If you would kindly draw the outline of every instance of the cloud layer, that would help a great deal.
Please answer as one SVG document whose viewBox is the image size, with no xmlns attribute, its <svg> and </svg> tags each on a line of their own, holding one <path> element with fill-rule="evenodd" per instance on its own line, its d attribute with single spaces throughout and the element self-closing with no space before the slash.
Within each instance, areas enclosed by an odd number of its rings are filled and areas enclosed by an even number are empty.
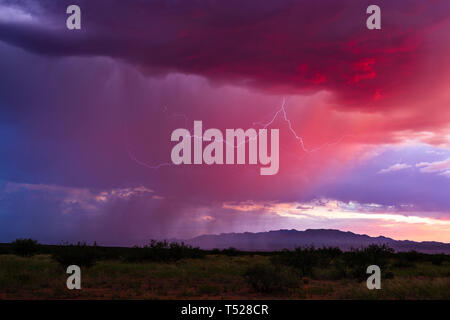
<svg viewBox="0 0 450 320">
<path fill-rule="evenodd" d="M 283 227 L 334 226 L 375 234 L 396 229 L 400 237 L 415 237 L 413 223 L 399 219 L 389 220 L 395 228 L 387 228 L 385 219 L 377 215 L 368 226 L 351 218 L 347 224 L 339 224 L 342 219 L 301 220 L 276 214 L 266 215 L 264 209 L 244 212 L 222 205 L 226 203 L 257 203 L 279 209 L 282 204 L 306 204 L 323 199 L 340 203 L 377 204 L 386 209 L 379 214 L 448 221 L 450 205 L 446 191 L 450 186 L 448 161 L 450 141 L 450 71 L 450 3 L 446 1 L 378 1 L 382 11 L 382 30 L 369 31 L 365 27 L 367 1 L 255 1 L 227 1 L 226 5 L 215 1 L 34 1 L 0 1 L 0 176 L 3 186 L 0 202 L 0 221 L 5 241 L 28 233 L 52 241 L 59 241 L 62 235 L 120 242 L 125 240 L 239 230 L 243 231 Z M 192 130 L 193 120 L 202 120 L 205 128 L 260 128 L 270 123 L 269 128 L 280 128 L 280 171 L 276 176 L 260 177 L 258 166 L 173 166 L 170 162 L 170 133 L 177 128 Z M 82 8 L 82 31 L 65 30 L 66 6 L 75 3 Z M 415 229 L 424 236 L 433 234 L 422 219 Z M 351 213 L 366 219 L 358 208 Z M 281 110 L 284 99 L 287 107 Z"/>
</svg>

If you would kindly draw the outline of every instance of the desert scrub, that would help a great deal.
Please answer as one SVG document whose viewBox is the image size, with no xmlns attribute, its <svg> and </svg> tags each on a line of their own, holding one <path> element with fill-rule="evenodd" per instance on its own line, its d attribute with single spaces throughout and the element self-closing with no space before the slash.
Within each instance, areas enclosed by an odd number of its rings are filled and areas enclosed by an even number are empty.
<svg viewBox="0 0 450 320">
<path fill-rule="evenodd" d="M 299 278 L 292 268 L 284 266 L 276 266 L 272 264 L 257 264 L 245 270 L 244 277 L 247 283 L 256 291 L 262 293 L 284 293 L 299 286 Z"/>
<path fill-rule="evenodd" d="M 366 270 L 369 265 L 375 265 L 379 266 L 382 271 L 383 276 L 390 272 L 389 267 L 389 259 L 394 255 L 394 250 L 385 245 L 380 245 L 372 244 L 365 248 L 361 249 L 353 249 L 349 252 L 346 252 L 344 256 L 344 260 L 349 269 L 348 275 L 352 278 L 362 281 L 367 278 Z"/>
<path fill-rule="evenodd" d="M 62 281 L 60 276 L 58 274 L 58 267 L 48 256 L 36 255 L 32 257 L 22 257 L 15 255 L 4 255 L 0 257 L 0 292 L 7 292 L 9 291 L 15 294 L 22 291 L 33 289 L 38 291 L 43 288 L 53 287 L 55 282 Z M 61 273 L 62 279 L 64 279 L 64 273 Z"/>
<path fill-rule="evenodd" d="M 17 255 L 25 257 L 29 257 L 34 255 L 38 252 L 40 247 L 37 241 L 32 239 L 17 239 L 11 243 L 12 252 Z"/>
<path fill-rule="evenodd" d="M 174 262 L 183 259 L 189 259 L 202 258 L 205 256 L 205 252 L 197 248 L 192 247 L 183 243 L 178 243 L 174 242 L 170 243 L 166 241 L 158 241 L 152 240 L 149 245 L 142 247 L 134 247 L 129 249 L 128 253 L 124 256 L 124 260 L 128 262 L 147 262 L 151 261 L 156 262 Z"/>
<path fill-rule="evenodd" d="M 82 267 L 90 267 L 94 265 L 100 258 L 101 260 L 102 255 L 97 246 L 90 246 L 86 244 L 79 243 L 75 245 L 66 245 L 57 247 L 53 251 L 52 258 L 62 266 L 65 268 L 71 265 L 76 265 Z"/>
</svg>

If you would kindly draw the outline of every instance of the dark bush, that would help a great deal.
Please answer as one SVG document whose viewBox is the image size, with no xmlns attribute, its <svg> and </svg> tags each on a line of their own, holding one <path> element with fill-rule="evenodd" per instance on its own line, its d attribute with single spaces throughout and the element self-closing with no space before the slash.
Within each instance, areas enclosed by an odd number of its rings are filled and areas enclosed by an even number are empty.
<svg viewBox="0 0 450 320">
<path fill-rule="evenodd" d="M 413 263 L 422 261 L 423 259 L 424 254 L 422 253 L 420 253 L 414 250 L 411 251 L 399 253 L 397 254 L 403 257 L 408 261 Z"/>
<path fill-rule="evenodd" d="M 401 256 L 395 258 L 395 262 L 393 264 L 394 267 L 399 268 L 411 268 L 415 266 L 414 262 L 408 260 Z"/>
<path fill-rule="evenodd" d="M 312 246 L 310 247 L 296 248 L 294 251 L 284 250 L 279 254 L 271 258 L 271 261 L 277 265 L 284 265 L 292 267 L 299 271 L 300 276 L 305 277 L 318 277 L 328 279 L 338 279 L 342 278 L 347 274 L 346 271 L 345 265 L 342 260 L 343 251 L 336 247 L 325 247 L 316 249 Z"/>
<path fill-rule="evenodd" d="M 346 252 L 344 256 L 344 260 L 347 266 L 349 266 L 350 270 L 348 274 L 351 277 L 359 280 L 363 280 L 367 277 L 366 272 L 368 265 L 378 265 L 383 273 L 389 272 L 387 271 L 389 259 L 393 254 L 394 250 L 385 245 L 379 245 L 373 244 L 363 249 L 353 249 L 349 252 Z"/>
<path fill-rule="evenodd" d="M 125 261 L 130 262 L 142 262 L 146 261 L 163 262 L 171 262 L 176 261 L 181 259 L 192 258 L 203 258 L 206 253 L 198 248 L 192 247 L 183 243 L 175 243 L 177 242 L 170 243 L 166 241 L 159 241 L 151 240 L 150 244 L 143 247 L 134 247 L 128 250 L 124 257 Z"/>
<path fill-rule="evenodd" d="M 414 266 L 415 264 L 416 263 L 424 260 L 424 254 L 418 252 L 414 250 L 406 252 L 398 252 L 395 257 L 398 261 L 401 261 L 397 264 L 401 265 L 398 267 L 402 267 L 402 265 L 407 266 Z"/>
<path fill-rule="evenodd" d="M 414 250 L 406 252 L 399 252 L 395 255 L 394 259 L 393 266 L 399 268 L 410 268 L 414 267 L 416 263 L 424 260 L 425 255 Z"/>
<path fill-rule="evenodd" d="M 338 258 L 333 261 L 333 262 L 329 268 L 328 267 L 329 271 L 328 279 L 335 280 L 343 279 L 348 277 L 348 271 L 344 261 Z"/>
<path fill-rule="evenodd" d="M 228 256 L 236 256 L 240 254 L 239 250 L 237 250 L 237 249 L 233 247 L 228 247 L 230 248 L 224 249 L 222 250 L 221 253 Z"/>
<path fill-rule="evenodd" d="M 438 266 L 442 265 L 446 258 L 444 254 L 435 254 L 431 256 L 431 260 L 432 264 Z"/>
<path fill-rule="evenodd" d="M 312 276 L 313 271 L 313 267 L 319 265 L 320 260 L 320 256 L 318 252 L 312 247 L 307 247 L 303 248 L 297 248 L 293 251 L 285 250 L 279 255 L 272 258 L 272 262 L 277 265 L 283 265 L 292 267 L 299 270 L 301 276 Z"/>
<path fill-rule="evenodd" d="M 52 258 L 61 265 L 65 268 L 70 265 L 76 265 L 80 267 L 89 267 L 93 266 L 96 262 L 102 258 L 102 254 L 100 248 L 96 246 L 90 246 L 84 243 L 79 243 L 75 245 L 64 245 L 53 248 Z"/>
<path fill-rule="evenodd" d="M 0 244 L 0 255 L 9 254 L 13 253 L 12 252 L 10 248 L 11 247 L 4 244 Z"/>
<path fill-rule="evenodd" d="M 38 252 L 40 247 L 40 246 L 36 240 L 30 239 L 16 239 L 15 241 L 11 243 L 12 252 L 17 255 L 22 256 L 32 256 Z"/>
<path fill-rule="evenodd" d="M 318 257 L 316 261 L 317 261 L 317 265 L 320 267 L 327 267 L 331 265 L 333 261 L 334 261 L 339 257 L 341 256 L 343 252 L 342 252 L 340 248 L 336 247 L 325 247 L 317 249 L 316 248 L 316 253 Z"/>
<path fill-rule="evenodd" d="M 299 286 L 299 278 L 291 268 L 283 266 L 276 266 L 272 264 L 257 264 L 246 270 L 244 277 L 246 281 L 255 291 L 263 293 L 280 293 L 288 291 Z"/>
</svg>

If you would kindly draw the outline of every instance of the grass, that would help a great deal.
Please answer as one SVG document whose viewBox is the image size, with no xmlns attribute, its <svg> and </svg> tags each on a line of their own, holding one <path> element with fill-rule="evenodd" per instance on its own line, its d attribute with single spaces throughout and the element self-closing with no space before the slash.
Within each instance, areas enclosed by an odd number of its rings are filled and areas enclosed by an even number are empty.
<svg viewBox="0 0 450 320">
<path fill-rule="evenodd" d="M 296 285 L 290 290 L 273 292 L 258 292 L 246 280 L 245 276 L 248 270 L 256 266 L 267 266 L 271 271 L 274 265 L 269 255 L 242 254 L 237 255 L 209 254 L 201 259 L 183 259 L 172 262 L 157 262 L 147 261 L 139 263 L 127 262 L 123 259 L 108 259 L 97 261 L 91 268 L 82 268 L 82 290 L 68 290 L 65 285 L 68 274 L 49 254 L 39 254 L 28 258 L 10 254 L 2 254 L 0 258 L 0 298 L 7 299 L 450 299 L 450 261 L 445 261 L 438 266 L 429 261 L 417 261 L 411 266 L 391 267 L 390 271 L 396 276 L 392 279 L 382 279 L 382 289 L 370 291 L 366 287 L 365 282 L 350 278 L 334 279 L 330 274 L 329 267 L 321 266 L 314 266 L 310 277 L 303 277 L 299 274 Z"/>
</svg>

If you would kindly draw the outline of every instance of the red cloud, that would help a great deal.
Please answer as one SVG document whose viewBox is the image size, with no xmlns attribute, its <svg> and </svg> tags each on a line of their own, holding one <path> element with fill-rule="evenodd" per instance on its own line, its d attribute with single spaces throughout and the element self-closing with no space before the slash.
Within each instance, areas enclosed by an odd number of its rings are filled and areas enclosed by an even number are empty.
<svg viewBox="0 0 450 320">
<path fill-rule="evenodd" d="M 214 80 L 243 84 L 282 94 L 306 93 L 327 90 L 339 97 L 340 105 L 365 109 L 377 107 L 394 107 L 395 99 L 407 99 L 411 88 L 426 75 L 424 56 L 431 50 L 442 50 L 437 59 L 446 60 L 448 49 L 444 44 L 449 41 L 448 24 L 449 1 L 426 2 L 415 0 L 401 2 L 379 1 L 382 12 L 382 30 L 370 31 L 365 26 L 367 3 L 362 2 L 329 0 L 317 4 L 313 1 L 303 2 L 279 1 L 263 4 L 259 1 L 227 1 L 226 5 L 207 2 L 178 2 L 169 4 L 164 1 L 138 2 L 108 1 L 82 1 L 78 3 L 86 14 L 82 33 L 70 33 L 60 27 L 51 29 L 33 25 L 3 24 L 0 39 L 44 54 L 68 56 L 77 55 L 104 55 L 122 59 L 140 66 L 143 71 L 153 73 L 178 72 L 201 75 Z M 65 20 L 64 9 L 67 1 L 43 1 L 39 12 L 27 1 L 20 1 L 23 7 L 54 26 Z M 433 79 L 426 79 L 435 83 L 441 80 L 444 69 L 435 69 Z M 439 42 L 430 40 L 430 35 L 445 30 Z"/>
</svg>

